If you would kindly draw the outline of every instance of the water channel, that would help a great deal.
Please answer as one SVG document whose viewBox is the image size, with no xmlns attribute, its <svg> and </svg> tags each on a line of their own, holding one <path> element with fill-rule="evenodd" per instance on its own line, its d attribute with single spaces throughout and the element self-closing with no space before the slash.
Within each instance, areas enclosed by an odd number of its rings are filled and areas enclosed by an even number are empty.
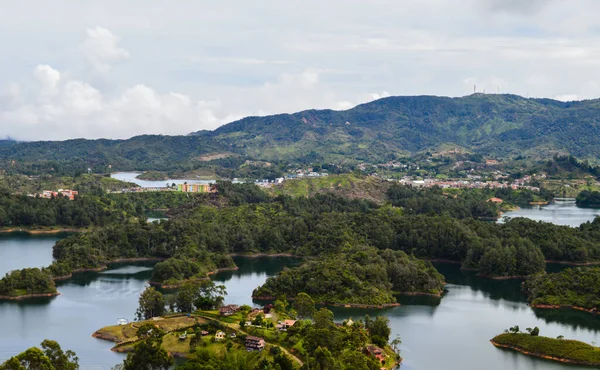
<svg viewBox="0 0 600 370">
<path fill-rule="evenodd" d="M 550 362 L 495 348 L 488 342 L 493 336 L 516 324 L 523 328 L 538 326 L 542 335 L 553 336 L 559 335 L 588 342 L 600 343 L 600 320 L 590 314 L 567 310 L 551 311 L 533 310 L 527 306 L 518 281 L 497 281 L 478 278 L 473 273 L 461 271 L 457 265 L 437 264 L 437 269 L 446 276 L 447 292 L 442 299 L 411 297 L 398 297 L 403 306 L 384 310 L 364 310 L 332 308 L 338 321 L 350 317 L 356 319 L 367 314 L 388 316 L 393 330 L 392 338 L 397 334 L 402 337 L 403 369 L 416 370 L 459 369 L 463 370 L 538 369 L 542 370 L 583 369 L 579 367 Z M 110 352 L 111 343 L 92 338 L 91 334 L 100 327 L 116 323 L 117 318 L 132 319 L 137 305 L 137 300 L 151 274 L 151 265 L 117 265 L 104 272 L 76 274 L 73 279 L 58 283 L 58 288 L 62 295 L 54 298 L 30 300 L 22 302 L 0 302 L 0 316 L 3 320 L 3 327 L 0 331 L 0 362 L 47 338 L 57 340 L 64 348 L 74 350 L 80 359 L 81 369 L 109 369 L 123 359 L 122 355 Z M 225 301 L 233 303 L 257 305 L 262 302 L 252 302 L 250 297 L 252 290 L 284 267 L 299 263 L 295 258 L 234 258 L 240 269 L 232 272 L 223 272 L 213 276 L 216 281 L 225 285 L 229 294 Z M 0 274 L 18 268 L 46 265 L 51 262 L 51 247 L 60 236 L 38 237 L 11 234 L 0 238 Z M 573 209 L 563 213 L 577 220 L 594 218 L 586 213 L 584 218 L 572 204 Z M 561 267 L 549 266 L 549 270 Z"/>
</svg>

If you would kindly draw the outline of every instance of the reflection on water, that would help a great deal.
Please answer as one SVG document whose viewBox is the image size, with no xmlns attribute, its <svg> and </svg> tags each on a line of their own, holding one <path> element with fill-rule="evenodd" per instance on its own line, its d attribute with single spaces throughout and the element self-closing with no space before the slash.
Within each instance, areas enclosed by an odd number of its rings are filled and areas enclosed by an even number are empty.
<svg viewBox="0 0 600 370">
<path fill-rule="evenodd" d="M 600 324 L 596 317 L 586 313 L 569 310 L 534 311 L 526 305 L 525 298 L 520 289 L 520 280 L 499 281 L 479 278 L 472 272 L 461 271 L 459 265 L 435 264 L 448 283 L 446 294 L 441 298 L 422 296 L 398 296 L 401 306 L 387 309 L 351 309 L 332 307 L 336 320 L 340 321 L 349 317 L 360 320 L 366 313 L 372 316 L 385 315 L 389 317 L 393 338 L 397 333 L 403 338 L 402 350 L 405 361 L 401 369 L 416 370 L 443 369 L 480 370 L 528 369 L 551 370 L 581 369 L 576 367 L 544 361 L 497 349 L 488 340 L 510 326 L 532 327 L 539 326 L 542 335 L 555 337 L 559 335 L 589 342 L 600 342 Z M 109 351 L 112 343 L 92 338 L 91 334 L 100 327 L 116 323 L 117 318 L 133 319 L 140 295 L 151 275 L 151 263 L 113 265 L 109 271 L 78 273 L 70 280 L 58 282 L 58 288 L 62 295 L 54 298 L 42 298 L 20 302 L 0 302 L 0 315 L 3 319 L 3 326 L 0 332 L 0 362 L 47 338 L 59 341 L 63 347 L 76 351 L 83 369 L 108 369 L 122 360 L 123 356 Z M 228 294 L 225 302 L 240 304 L 261 304 L 251 300 L 252 290 L 285 267 L 298 264 L 300 260 L 289 258 L 252 258 L 234 257 L 239 270 L 222 272 L 213 276 L 213 280 L 226 286 Z M 548 266 L 559 270 L 565 266 Z M 49 241 L 46 248 L 51 248 L 53 242 Z"/>
<path fill-rule="evenodd" d="M 291 267 L 299 264 L 301 260 L 296 258 L 282 257 L 260 257 L 254 258 L 232 257 L 239 269 L 234 271 L 224 271 L 214 275 L 212 277 L 215 282 L 225 285 L 228 294 L 226 298 L 226 303 L 239 304 L 248 304 L 252 306 L 259 306 L 263 303 L 259 301 L 252 301 L 251 296 L 253 290 L 264 283 L 268 277 L 274 276 L 285 267 Z"/>
</svg>

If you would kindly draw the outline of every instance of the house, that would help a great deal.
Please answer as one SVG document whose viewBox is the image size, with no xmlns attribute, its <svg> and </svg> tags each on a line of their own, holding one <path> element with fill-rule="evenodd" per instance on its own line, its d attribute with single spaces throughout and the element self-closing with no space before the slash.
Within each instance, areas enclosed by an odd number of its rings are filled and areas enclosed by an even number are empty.
<svg viewBox="0 0 600 370">
<path fill-rule="evenodd" d="M 366 347 L 364 352 L 369 355 L 373 356 L 381 363 L 385 363 L 386 359 L 386 356 L 384 350 L 376 346 L 371 345 Z"/>
<path fill-rule="evenodd" d="M 285 320 L 283 321 L 279 321 L 277 325 L 275 325 L 275 328 L 281 331 L 287 331 L 287 329 L 295 325 L 296 321 L 297 320 Z"/>
<path fill-rule="evenodd" d="M 202 330 L 200 334 L 202 335 L 200 336 L 206 336 L 210 333 L 208 331 L 204 330 Z"/>
<path fill-rule="evenodd" d="M 264 314 L 269 314 L 271 310 L 274 307 L 273 304 L 268 304 L 264 306 L 263 311 Z"/>
<path fill-rule="evenodd" d="M 245 346 L 247 351 L 250 352 L 257 351 L 261 351 L 263 350 L 265 346 L 265 342 L 263 338 L 252 336 L 248 336 L 246 337 Z"/>
<path fill-rule="evenodd" d="M 215 335 L 215 339 L 216 341 L 220 341 L 225 339 L 225 333 L 222 331 L 217 331 L 217 333 Z"/>
<path fill-rule="evenodd" d="M 498 204 L 502 203 L 503 201 L 502 199 L 494 197 L 487 199 L 487 202 L 490 202 Z"/>
<path fill-rule="evenodd" d="M 227 305 L 220 308 L 219 311 L 220 315 L 223 316 L 229 316 L 235 314 L 240 309 L 238 305 L 236 305 L 230 304 L 232 305 Z"/>
</svg>

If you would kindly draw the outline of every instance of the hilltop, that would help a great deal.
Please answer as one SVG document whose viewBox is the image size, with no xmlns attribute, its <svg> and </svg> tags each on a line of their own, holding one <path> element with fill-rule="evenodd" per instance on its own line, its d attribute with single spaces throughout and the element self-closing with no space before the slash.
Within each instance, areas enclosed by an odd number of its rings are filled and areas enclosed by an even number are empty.
<svg viewBox="0 0 600 370">
<path fill-rule="evenodd" d="M 296 113 L 246 118 L 227 124 L 213 131 L 199 131 L 186 136 L 143 135 L 126 140 L 88 140 L 46 141 L 23 143 L 4 140 L 0 146 L 0 162 L 5 167 L 14 160 L 20 163 L 50 162 L 82 167 L 110 166 L 122 170 L 173 170 L 174 166 L 183 171 L 215 164 L 225 168 L 237 168 L 249 160 L 278 161 L 308 163 L 319 161 L 338 163 L 345 161 L 375 162 L 419 153 L 457 148 L 461 151 L 499 158 L 527 157 L 541 160 L 554 153 L 567 153 L 595 162 L 600 158 L 600 148 L 596 144 L 600 139 L 600 100 L 563 102 L 547 99 L 531 99 L 513 95 L 474 94 L 457 98 L 430 96 L 389 97 L 370 102 L 345 111 L 321 110 L 309 110 Z"/>
<path fill-rule="evenodd" d="M 317 152 L 328 158 L 354 158 L 362 160 L 371 160 L 385 158 L 391 153 L 402 154 L 413 154 L 420 151 L 433 150 L 445 144 L 455 145 L 476 152 L 503 157 L 526 153 L 540 155 L 551 152 L 567 152 L 579 157 L 598 157 L 600 150 L 594 144 L 600 137 L 600 120 L 596 117 L 600 107 L 600 99 L 577 102 L 563 102 L 547 99 L 529 99 L 514 95 L 493 95 L 475 94 L 458 98 L 430 96 L 413 96 L 384 98 L 344 111 L 320 110 L 309 110 L 293 114 L 284 114 L 262 117 L 248 117 L 221 127 L 211 132 L 204 131 L 197 134 L 232 146 L 254 157 L 264 159 L 297 157 L 301 153 Z"/>
</svg>

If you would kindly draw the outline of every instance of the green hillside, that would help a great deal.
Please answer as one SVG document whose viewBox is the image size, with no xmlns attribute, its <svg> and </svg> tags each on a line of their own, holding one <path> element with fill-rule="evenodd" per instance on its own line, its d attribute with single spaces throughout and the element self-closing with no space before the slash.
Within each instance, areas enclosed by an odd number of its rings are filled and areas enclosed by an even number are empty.
<svg viewBox="0 0 600 370">
<path fill-rule="evenodd" d="M 46 163 L 53 168 L 66 163 L 79 168 L 88 166 L 97 167 L 112 165 L 113 169 L 126 170 L 191 170 L 212 162 L 222 167 L 232 166 L 239 167 L 246 159 L 310 163 L 317 161 L 340 163 L 344 160 L 377 162 L 401 155 L 455 148 L 481 154 L 487 157 L 510 158 L 518 155 L 541 160 L 554 153 L 568 153 L 595 163 L 600 160 L 600 100 L 573 102 L 563 102 L 547 99 L 529 99 L 513 95 L 493 95 L 476 94 L 458 98 L 423 96 L 383 98 L 345 111 L 309 110 L 297 113 L 245 118 L 223 126 L 214 131 L 202 131 L 186 136 L 143 135 L 126 140 L 70 140 L 59 142 L 39 142 L 21 143 L 3 141 L 0 146 L 0 166 L 5 168 L 14 161 L 21 163 Z"/>
<path fill-rule="evenodd" d="M 600 139 L 599 100 L 566 103 L 547 99 L 528 99 L 513 95 L 490 95 L 477 94 L 459 98 L 426 96 L 406 97 L 389 97 L 355 107 L 347 111 L 315 110 L 263 117 L 248 117 L 221 127 L 212 132 L 202 132 L 201 136 L 214 138 L 254 157 L 264 159 L 297 157 L 302 153 L 315 151 L 328 158 L 349 157 L 364 160 L 376 160 L 384 158 L 391 153 L 411 153 L 455 145 L 483 154 L 504 157 L 523 153 L 541 155 L 558 152 L 567 152 L 582 158 L 598 158 L 600 150 L 595 144 Z"/>
</svg>

